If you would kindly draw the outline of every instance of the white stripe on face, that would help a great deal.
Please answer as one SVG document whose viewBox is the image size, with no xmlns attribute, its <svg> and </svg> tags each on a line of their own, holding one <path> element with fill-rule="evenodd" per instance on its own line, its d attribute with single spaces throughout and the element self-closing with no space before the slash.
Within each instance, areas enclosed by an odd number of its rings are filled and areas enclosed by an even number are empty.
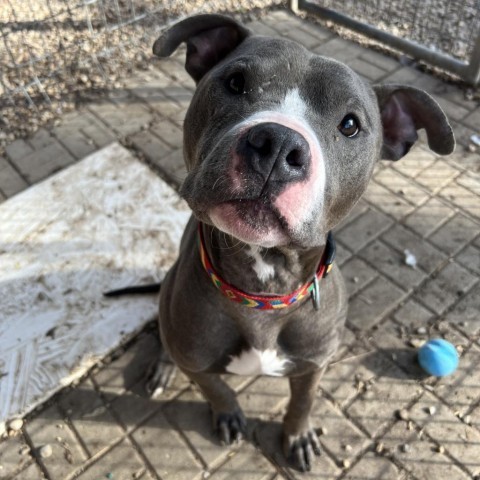
<svg viewBox="0 0 480 480">
<path fill-rule="evenodd" d="M 302 119 L 306 122 L 305 117 L 307 109 L 307 105 L 302 99 L 298 89 L 290 89 L 286 94 L 283 101 L 280 105 L 277 111 L 278 111 L 287 115 Z"/>
</svg>

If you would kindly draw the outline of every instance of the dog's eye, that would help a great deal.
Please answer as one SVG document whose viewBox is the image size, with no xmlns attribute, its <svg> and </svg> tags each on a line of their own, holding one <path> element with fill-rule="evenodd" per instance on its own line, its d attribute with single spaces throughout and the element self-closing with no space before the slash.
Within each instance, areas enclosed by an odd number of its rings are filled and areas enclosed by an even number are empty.
<svg viewBox="0 0 480 480">
<path fill-rule="evenodd" d="M 238 95 L 245 93 L 245 76 L 241 73 L 237 72 L 229 76 L 226 81 L 226 86 L 230 93 Z"/>
<path fill-rule="evenodd" d="M 345 136 L 351 138 L 356 136 L 360 130 L 360 126 L 358 120 L 351 114 L 347 114 L 342 120 L 338 126 L 338 130 Z"/>
</svg>

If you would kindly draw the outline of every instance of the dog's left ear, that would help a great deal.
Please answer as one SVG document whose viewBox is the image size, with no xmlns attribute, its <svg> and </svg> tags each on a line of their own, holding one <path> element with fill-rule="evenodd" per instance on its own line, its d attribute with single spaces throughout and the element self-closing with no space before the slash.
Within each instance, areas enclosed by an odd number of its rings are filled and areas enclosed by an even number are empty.
<svg viewBox="0 0 480 480">
<path fill-rule="evenodd" d="M 397 160 L 405 155 L 418 138 L 417 130 L 425 128 L 430 149 L 439 154 L 446 155 L 452 153 L 455 147 L 455 141 L 452 129 L 445 114 L 437 103 L 432 97 L 422 90 L 412 87 L 400 85 L 378 85 L 373 87 L 377 96 L 383 129 L 383 144 L 381 152 L 381 159 Z"/>
<path fill-rule="evenodd" d="M 247 36 L 251 35 L 251 31 L 231 18 L 221 15 L 203 14 L 186 18 L 165 30 L 153 45 L 153 52 L 156 56 L 163 57 L 170 56 L 182 42 L 186 42 L 187 46 L 186 62 L 185 67 L 190 76 L 198 83 L 205 74 L 239 45 Z"/>
</svg>

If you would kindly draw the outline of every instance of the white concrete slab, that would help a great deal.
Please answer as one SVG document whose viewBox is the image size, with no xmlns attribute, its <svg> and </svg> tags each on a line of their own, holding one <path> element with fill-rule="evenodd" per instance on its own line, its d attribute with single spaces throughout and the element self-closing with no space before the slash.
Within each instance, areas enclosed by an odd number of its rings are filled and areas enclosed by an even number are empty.
<svg viewBox="0 0 480 480">
<path fill-rule="evenodd" d="M 158 309 L 156 296 L 105 299 L 101 292 L 117 287 L 161 279 L 176 257 L 180 237 L 189 215 L 188 207 L 171 188 L 118 144 L 112 144 L 82 161 L 0 205 L 0 425 L 10 418 L 23 415 L 86 371 L 93 364 L 155 317 Z"/>
</svg>

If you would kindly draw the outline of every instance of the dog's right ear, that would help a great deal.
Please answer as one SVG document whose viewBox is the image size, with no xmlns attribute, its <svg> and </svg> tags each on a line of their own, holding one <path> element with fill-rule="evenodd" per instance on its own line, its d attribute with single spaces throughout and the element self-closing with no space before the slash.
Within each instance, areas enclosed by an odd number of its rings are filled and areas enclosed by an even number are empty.
<svg viewBox="0 0 480 480">
<path fill-rule="evenodd" d="M 383 129 L 383 144 L 381 152 L 381 158 L 396 161 L 405 155 L 418 138 L 417 130 L 425 129 L 427 133 L 428 144 L 431 150 L 441 155 L 447 155 L 453 152 L 455 145 L 455 140 L 453 131 L 444 112 L 435 100 L 424 91 L 410 86 L 392 84 L 374 86 L 374 90 L 377 96 Z"/>
<path fill-rule="evenodd" d="M 166 57 L 172 54 L 182 42 L 186 42 L 187 46 L 186 62 L 185 67 L 190 76 L 198 83 L 205 74 L 232 51 L 247 37 L 251 35 L 251 31 L 231 18 L 222 15 L 204 14 L 190 17 L 183 20 L 166 29 L 153 45 L 153 53 L 160 57 Z"/>
</svg>

